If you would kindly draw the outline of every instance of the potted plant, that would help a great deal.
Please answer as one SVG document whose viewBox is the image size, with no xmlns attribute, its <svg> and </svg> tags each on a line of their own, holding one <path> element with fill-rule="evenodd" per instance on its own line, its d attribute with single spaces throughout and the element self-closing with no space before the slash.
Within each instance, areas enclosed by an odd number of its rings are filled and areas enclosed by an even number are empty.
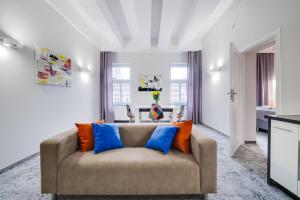
<svg viewBox="0 0 300 200">
<path fill-rule="evenodd" d="M 153 99 L 155 102 L 157 106 L 158 104 L 158 103 L 160 95 L 160 91 L 153 91 L 152 94 Z"/>
</svg>

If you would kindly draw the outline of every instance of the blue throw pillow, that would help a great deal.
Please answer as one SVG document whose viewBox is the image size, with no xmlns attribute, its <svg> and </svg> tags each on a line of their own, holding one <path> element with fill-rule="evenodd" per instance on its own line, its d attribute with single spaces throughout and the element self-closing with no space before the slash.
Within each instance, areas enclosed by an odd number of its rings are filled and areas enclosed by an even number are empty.
<svg viewBox="0 0 300 200">
<path fill-rule="evenodd" d="M 148 141 L 147 142 L 145 146 L 147 148 L 153 149 L 161 151 L 165 154 L 167 154 L 169 151 L 171 147 L 172 142 L 179 128 L 175 126 L 158 126 L 154 131 L 152 135 Z"/>
<path fill-rule="evenodd" d="M 122 142 L 120 138 L 119 129 L 119 127 L 113 124 L 98 124 L 94 123 L 92 124 L 94 136 L 94 152 L 95 154 L 108 150 L 122 148 L 123 146 Z"/>
</svg>

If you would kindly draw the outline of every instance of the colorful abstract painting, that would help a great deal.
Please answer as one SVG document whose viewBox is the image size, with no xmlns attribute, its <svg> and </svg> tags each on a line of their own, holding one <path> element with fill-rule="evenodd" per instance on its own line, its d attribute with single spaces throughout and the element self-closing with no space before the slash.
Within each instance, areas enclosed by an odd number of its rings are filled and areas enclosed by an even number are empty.
<svg viewBox="0 0 300 200">
<path fill-rule="evenodd" d="M 161 82 L 162 75 L 140 75 L 139 80 L 139 84 L 138 91 L 162 91 L 162 89 L 160 85 L 160 80 Z"/>
<path fill-rule="evenodd" d="M 71 87 L 72 80 L 71 77 L 71 69 L 72 71 L 71 59 L 66 57 L 62 54 L 59 54 L 52 51 L 47 48 L 36 46 L 36 83 L 40 84 L 51 85 L 69 87 Z"/>
</svg>

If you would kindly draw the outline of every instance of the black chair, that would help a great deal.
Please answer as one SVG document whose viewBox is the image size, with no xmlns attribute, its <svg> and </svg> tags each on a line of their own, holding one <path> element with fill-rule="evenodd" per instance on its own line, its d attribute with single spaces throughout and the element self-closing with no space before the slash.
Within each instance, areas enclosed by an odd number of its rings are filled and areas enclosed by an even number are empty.
<svg viewBox="0 0 300 200">
<path fill-rule="evenodd" d="M 129 105 L 126 105 L 127 113 L 128 118 L 129 116 L 129 122 L 132 123 L 134 122 L 134 119 L 135 117 L 131 111 L 131 109 Z"/>
<path fill-rule="evenodd" d="M 180 110 L 176 117 L 177 117 L 178 121 L 180 122 L 181 121 L 183 116 L 184 116 L 184 107 L 186 106 L 182 105 L 181 104 Z"/>
</svg>

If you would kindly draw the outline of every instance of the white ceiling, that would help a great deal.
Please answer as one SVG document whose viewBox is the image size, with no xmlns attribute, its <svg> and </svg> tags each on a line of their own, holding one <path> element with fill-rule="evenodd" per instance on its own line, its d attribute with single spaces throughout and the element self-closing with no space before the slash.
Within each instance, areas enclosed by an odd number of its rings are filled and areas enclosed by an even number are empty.
<svg viewBox="0 0 300 200">
<path fill-rule="evenodd" d="M 221 16 L 233 2 L 235 0 L 45 0 L 53 9 L 61 15 L 79 31 L 85 37 L 100 50 L 119 51 L 173 51 L 201 49 L 201 38 L 209 29 Z"/>
</svg>

